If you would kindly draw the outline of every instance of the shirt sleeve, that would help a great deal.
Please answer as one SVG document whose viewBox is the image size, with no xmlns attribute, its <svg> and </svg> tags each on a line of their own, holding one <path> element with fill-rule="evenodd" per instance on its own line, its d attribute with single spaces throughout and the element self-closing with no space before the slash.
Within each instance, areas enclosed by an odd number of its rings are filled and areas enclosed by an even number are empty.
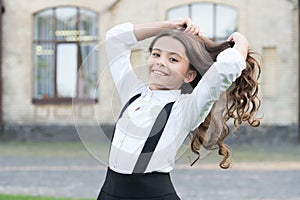
<svg viewBox="0 0 300 200">
<path fill-rule="evenodd" d="M 109 30 L 106 34 L 106 50 L 108 62 L 112 77 L 121 100 L 123 105 L 133 93 L 137 89 L 144 85 L 142 81 L 138 79 L 136 75 L 133 70 L 131 62 L 130 63 L 131 47 L 138 42 L 133 31 L 133 24 L 129 22 L 122 24 L 118 25 Z"/>
<path fill-rule="evenodd" d="M 245 69 L 246 65 L 244 57 L 238 51 L 233 48 L 228 48 L 219 54 L 216 61 L 204 75 L 195 88 L 191 94 L 183 95 L 182 97 L 182 101 L 184 121 L 185 128 L 189 130 L 193 130 L 199 126 L 204 120 L 210 111 L 215 101 L 217 101 L 222 93 L 226 91 L 236 79 L 240 76 L 243 69 Z"/>
</svg>

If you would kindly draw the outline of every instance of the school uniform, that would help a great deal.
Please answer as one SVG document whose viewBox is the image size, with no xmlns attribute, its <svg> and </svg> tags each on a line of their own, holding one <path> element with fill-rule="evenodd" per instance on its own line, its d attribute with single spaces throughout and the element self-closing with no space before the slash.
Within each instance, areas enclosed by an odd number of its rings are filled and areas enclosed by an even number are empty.
<svg viewBox="0 0 300 200">
<path fill-rule="evenodd" d="M 169 173 L 175 168 L 175 159 L 177 151 L 189 133 L 196 128 L 202 123 L 209 112 L 213 104 L 219 97 L 235 80 L 246 66 L 244 58 L 237 50 L 229 48 L 218 55 L 217 60 L 204 75 L 201 80 L 191 94 L 181 94 L 181 90 L 152 90 L 140 80 L 134 74 L 130 60 L 131 48 L 138 42 L 133 32 L 133 25 L 129 22 L 113 27 L 107 34 L 106 47 L 111 73 L 121 100 L 123 107 L 116 125 L 114 133 L 110 139 L 112 141 L 109 158 L 109 164 L 104 184 L 97 199 L 100 200 L 135 199 L 174 200 L 179 199 L 172 184 Z"/>
</svg>

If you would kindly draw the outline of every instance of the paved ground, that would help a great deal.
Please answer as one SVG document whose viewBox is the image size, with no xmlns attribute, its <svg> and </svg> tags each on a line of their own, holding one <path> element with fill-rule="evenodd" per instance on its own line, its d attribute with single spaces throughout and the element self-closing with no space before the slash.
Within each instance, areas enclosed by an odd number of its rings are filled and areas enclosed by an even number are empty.
<svg viewBox="0 0 300 200">
<path fill-rule="evenodd" d="M 274 163 L 271 162 L 267 163 L 234 163 L 232 169 L 228 170 L 221 170 L 214 164 L 201 164 L 194 168 L 191 168 L 186 165 L 178 165 L 176 170 L 172 174 L 172 178 L 175 186 L 179 194 L 183 200 L 197 200 L 201 199 L 210 200 L 300 200 L 300 162 L 292 162 Z M 36 158 L 31 157 L 5 156 L 0 156 L 0 193 L 11 193 L 52 196 L 77 197 L 86 197 L 95 198 L 97 195 L 105 174 L 105 167 L 98 163 L 92 158 L 82 158 L 78 159 L 70 158 L 50 158 L 44 159 L 40 157 Z"/>
</svg>

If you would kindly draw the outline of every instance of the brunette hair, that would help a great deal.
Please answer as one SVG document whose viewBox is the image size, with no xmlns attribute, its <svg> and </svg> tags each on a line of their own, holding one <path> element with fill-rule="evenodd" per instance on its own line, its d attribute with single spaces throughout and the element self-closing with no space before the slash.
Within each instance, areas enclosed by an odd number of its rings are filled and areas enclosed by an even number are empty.
<svg viewBox="0 0 300 200">
<path fill-rule="evenodd" d="M 217 102 L 215 102 L 210 112 L 201 124 L 192 133 L 191 149 L 198 157 L 190 164 L 192 165 L 200 159 L 200 148 L 202 145 L 205 149 L 210 150 L 218 148 L 218 152 L 223 158 L 219 165 L 221 168 L 226 169 L 230 167 L 229 149 L 223 142 L 226 137 L 230 134 L 230 128 L 227 123 L 231 119 L 233 120 L 234 128 L 238 129 L 240 125 L 244 122 L 248 123 L 251 127 L 256 127 L 260 125 L 260 120 L 256 118 L 256 114 L 260 106 L 261 102 L 258 96 L 258 82 L 261 72 L 260 62 L 253 56 L 259 55 L 253 51 L 249 50 L 246 60 L 246 68 L 242 71 L 241 76 L 237 78 L 230 88 L 225 91 Z M 176 39 L 184 45 L 189 62 L 189 68 L 197 72 L 197 76 L 189 85 L 183 84 L 182 89 L 187 90 L 183 92 L 191 92 L 193 88 L 197 85 L 200 80 L 205 73 L 216 60 L 219 53 L 226 49 L 234 46 L 233 42 L 227 41 L 220 43 L 214 42 L 202 36 L 196 36 L 184 33 L 178 30 L 168 30 L 162 32 L 156 36 L 150 45 L 149 50 L 151 52 L 154 44 L 160 37 L 171 37 Z M 212 128 L 210 138 L 207 137 L 209 128 Z M 225 98 L 225 104 L 222 102 Z"/>
</svg>

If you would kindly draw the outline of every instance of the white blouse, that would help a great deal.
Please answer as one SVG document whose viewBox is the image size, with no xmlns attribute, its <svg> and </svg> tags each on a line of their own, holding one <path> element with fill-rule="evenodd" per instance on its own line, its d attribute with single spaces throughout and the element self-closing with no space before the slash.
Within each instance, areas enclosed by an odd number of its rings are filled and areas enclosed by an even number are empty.
<svg viewBox="0 0 300 200">
<path fill-rule="evenodd" d="M 106 47 L 111 73 L 122 103 L 124 106 L 130 98 L 136 94 L 141 93 L 141 96 L 132 103 L 125 111 L 122 116 L 117 122 L 113 141 L 111 147 L 109 158 L 109 167 L 114 171 L 125 174 L 131 174 L 141 151 L 155 121 L 159 113 L 167 103 L 175 101 L 165 128 L 147 167 L 145 173 L 154 171 L 163 172 L 170 172 L 175 166 L 175 159 L 177 151 L 190 131 L 195 129 L 202 123 L 209 112 L 213 104 L 226 89 L 240 76 L 242 71 L 246 66 L 244 57 L 236 50 L 232 48 L 228 48 L 218 55 L 217 60 L 205 74 L 191 94 L 181 94 L 181 90 L 152 90 L 140 80 L 137 77 L 133 71 L 130 59 L 131 51 L 131 47 L 138 42 L 133 31 L 133 25 L 129 22 L 115 26 L 106 33 Z"/>
</svg>

